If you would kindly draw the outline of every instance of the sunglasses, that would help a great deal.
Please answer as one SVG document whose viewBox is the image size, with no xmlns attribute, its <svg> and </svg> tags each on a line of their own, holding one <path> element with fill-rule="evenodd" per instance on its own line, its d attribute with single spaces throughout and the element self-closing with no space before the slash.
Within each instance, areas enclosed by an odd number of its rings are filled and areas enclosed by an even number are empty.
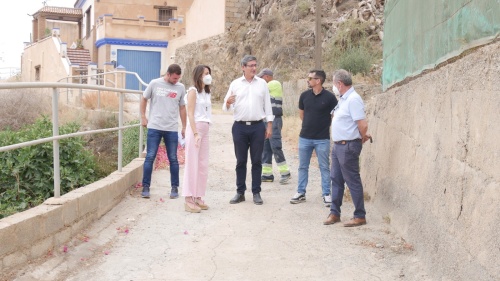
<svg viewBox="0 0 500 281">
<path fill-rule="evenodd" d="M 313 79 L 319 79 L 321 78 L 312 77 L 308 77 L 307 80 L 310 81 Z"/>
</svg>

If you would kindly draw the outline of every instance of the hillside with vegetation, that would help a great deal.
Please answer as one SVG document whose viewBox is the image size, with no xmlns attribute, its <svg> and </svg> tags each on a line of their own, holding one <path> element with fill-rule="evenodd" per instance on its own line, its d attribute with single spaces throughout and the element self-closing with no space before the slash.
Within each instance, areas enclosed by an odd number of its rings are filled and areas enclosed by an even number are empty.
<svg viewBox="0 0 500 281">
<path fill-rule="evenodd" d="M 194 43 L 177 50 L 176 57 L 185 70 L 183 82 L 187 84 L 191 83 L 190 69 L 199 63 L 208 64 L 213 68 L 215 99 L 222 99 L 228 84 L 241 73 L 239 62 L 245 54 L 255 55 L 258 59 L 259 68 L 268 67 L 274 70 L 276 79 L 283 81 L 296 80 L 305 77 L 307 72 L 315 67 L 314 59 L 316 15 L 316 0 L 262 0 L 250 2 L 245 13 L 246 19 L 231 26 L 229 31 L 224 34 Z M 384 0 L 323 0 L 321 12 L 322 44 L 322 69 L 329 73 L 338 68 L 347 69 L 356 75 L 355 81 L 361 83 L 380 84 L 382 57 L 383 19 Z"/>
</svg>

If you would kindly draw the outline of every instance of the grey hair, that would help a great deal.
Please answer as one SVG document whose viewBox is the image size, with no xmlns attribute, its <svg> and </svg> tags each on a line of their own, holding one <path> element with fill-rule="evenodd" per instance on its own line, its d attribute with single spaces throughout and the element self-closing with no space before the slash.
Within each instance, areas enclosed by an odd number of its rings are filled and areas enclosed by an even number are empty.
<svg viewBox="0 0 500 281">
<path fill-rule="evenodd" d="M 242 58 L 241 62 L 241 66 L 246 66 L 248 62 L 253 61 L 257 61 L 257 58 L 254 56 L 250 55 L 246 55 Z"/>
<path fill-rule="evenodd" d="M 351 76 L 349 72 L 343 69 L 339 69 L 333 73 L 333 80 L 342 82 L 345 86 L 351 86 L 352 84 L 352 80 Z"/>
</svg>

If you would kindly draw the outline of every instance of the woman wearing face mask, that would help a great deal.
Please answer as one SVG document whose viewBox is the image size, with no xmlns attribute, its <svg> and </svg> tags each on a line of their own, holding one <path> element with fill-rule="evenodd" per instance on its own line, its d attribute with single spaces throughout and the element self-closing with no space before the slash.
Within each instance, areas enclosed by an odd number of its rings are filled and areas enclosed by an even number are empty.
<svg viewBox="0 0 500 281">
<path fill-rule="evenodd" d="M 185 210 L 189 212 L 198 213 L 202 210 L 206 210 L 209 208 L 202 199 L 205 195 L 208 176 L 209 140 L 209 125 L 211 121 L 211 101 L 210 86 L 212 82 L 211 71 L 210 67 L 203 65 L 197 65 L 193 71 L 193 77 L 194 87 L 189 87 L 187 95 L 187 109 L 188 123 L 185 135 L 185 152 L 186 156 L 182 195 L 185 196 Z"/>
</svg>

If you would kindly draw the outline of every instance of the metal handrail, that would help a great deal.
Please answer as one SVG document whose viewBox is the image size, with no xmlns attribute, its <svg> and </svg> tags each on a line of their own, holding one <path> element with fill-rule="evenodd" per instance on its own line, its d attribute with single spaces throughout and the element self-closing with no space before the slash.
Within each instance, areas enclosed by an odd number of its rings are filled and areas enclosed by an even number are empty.
<svg viewBox="0 0 500 281">
<path fill-rule="evenodd" d="M 22 82 L 18 83 L 0 83 L 0 90 L 5 89 L 40 88 L 52 88 L 52 113 L 53 137 L 39 139 L 7 146 L 0 147 L 0 152 L 21 148 L 22 147 L 34 145 L 51 141 L 53 142 L 54 190 L 54 197 L 60 197 L 60 176 L 59 143 L 59 139 L 111 131 L 118 131 L 118 171 L 122 172 L 123 129 L 140 126 L 140 130 L 139 147 L 138 151 L 140 156 L 142 151 L 143 141 L 143 130 L 140 124 L 135 125 L 123 126 L 124 93 L 142 94 L 143 91 L 113 88 L 101 86 L 66 83 L 42 82 Z M 111 91 L 120 93 L 119 104 L 119 122 L 118 127 L 80 132 L 69 134 L 59 135 L 59 93 L 58 88 L 91 89 L 101 91 Z"/>
<path fill-rule="evenodd" d="M 135 76 L 138 80 L 140 84 L 147 87 L 148 85 L 148 83 L 144 82 L 136 72 L 124 71 L 111 71 L 109 72 L 101 73 L 97 74 L 77 75 L 64 77 L 56 81 L 58 82 L 62 82 L 60 81 L 66 80 L 66 83 L 68 83 L 68 79 L 71 78 L 85 78 L 95 76 L 102 76 L 110 74 L 121 74 L 119 73 L 131 74 Z"/>
</svg>

